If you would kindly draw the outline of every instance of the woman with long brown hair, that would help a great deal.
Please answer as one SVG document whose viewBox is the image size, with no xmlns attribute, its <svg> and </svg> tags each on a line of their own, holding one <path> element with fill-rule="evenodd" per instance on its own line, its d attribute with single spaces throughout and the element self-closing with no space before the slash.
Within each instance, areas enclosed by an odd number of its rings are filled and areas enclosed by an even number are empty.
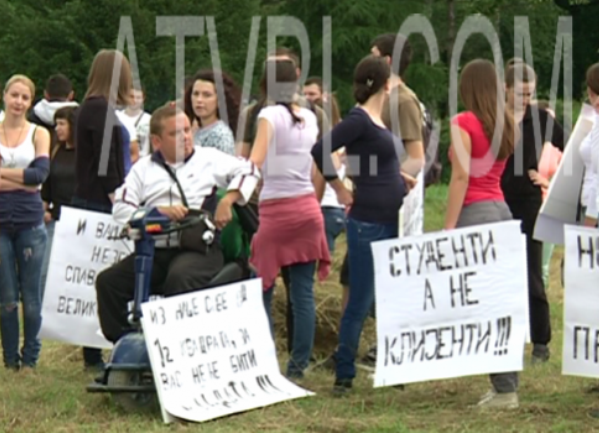
<svg viewBox="0 0 599 433">
<path fill-rule="evenodd" d="M 88 87 L 84 100 L 77 113 L 75 141 L 76 145 L 75 165 L 76 185 L 72 204 L 76 207 L 103 213 L 111 213 L 115 190 L 123 184 L 126 175 L 125 164 L 126 157 L 130 159 L 129 134 L 125 126 L 119 121 L 116 112 L 118 106 L 128 105 L 132 86 L 132 78 L 129 62 L 121 52 L 114 50 L 101 50 L 95 57 L 88 76 Z M 100 370 L 104 368 L 101 350 L 92 348 L 84 348 L 84 362 L 87 367 Z M 116 65 L 118 69 L 118 76 L 112 76 Z M 112 85 L 112 80 L 118 80 L 117 85 Z"/>
<path fill-rule="evenodd" d="M 512 155 L 519 132 L 514 122 L 513 115 L 505 106 L 503 95 L 503 85 L 499 82 L 494 63 L 479 59 L 470 62 L 463 68 L 460 79 L 459 94 L 466 111 L 460 113 L 452 119 L 450 157 L 452 168 L 445 225 L 446 230 L 462 227 L 511 220 L 512 216 L 503 196 L 500 182 L 508 158 Z M 483 397 L 477 405 L 481 408 L 518 408 L 517 388 L 518 384 L 518 373 L 491 374 L 493 389 Z"/>
</svg>

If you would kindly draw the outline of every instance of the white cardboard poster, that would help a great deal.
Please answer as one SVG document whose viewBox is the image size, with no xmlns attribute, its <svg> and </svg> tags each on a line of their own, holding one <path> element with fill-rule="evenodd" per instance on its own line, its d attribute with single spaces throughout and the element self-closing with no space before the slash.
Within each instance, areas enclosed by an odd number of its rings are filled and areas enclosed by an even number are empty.
<svg viewBox="0 0 599 433">
<path fill-rule="evenodd" d="M 415 186 L 406 196 L 399 212 L 399 237 L 417 236 L 422 234 L 424 230 L 424 175 L 422 171 L 417 175 L 417 182 Z"/>
<path fill-rule="evenodd" d="M 525 341 L 528 327 L 528 296 L 526 272 L 526 252 L 519 221 L 509 221 L 425 234 L 421 236 L 376 242 L 372 244 L 375 267 L 376 302 L 378 351 L 374 385 L 377 387 L 464 376 L 522 370 Z"/>
<path fill-rule="evenodd" d="M 165 424 L 178 418 L 195 422 L 201 422 L 285 401 L 313 395 L 288 380 L 281 374 L 263 302 L 262 282 L 259 278 L 238 283 L 149 302 L 142 305 L 143 314 L 142 323 Z"/>
<path fill-rule="evenodd" d="M 98 331 L 100 327 L 97 312 L 97 299 L 95 285 L 97 275 L 104 269 L 121 260 L 133 251 L 132 242 L 125 240 L 111 240 L 107 238 L 121 234 L 122 227 L 113 220 L 111 215 L 66 207 L 62 207 L 60 220 L 56 224 L 50 259 L 47 283 L 45 288 L 42 315 L 43 319 L 39 338 L 54 340 L 81 346 L 107 349 L 113 346 Z"/>
<path fill-rule="evenodd" d="M 599 302 L 599 292 L 596 287 L 599 280 L 599 231 L 594 228 L 571 226 L 565 226 L 565 257 L 564 323 L 563 354 L 562 371 L 564 375 L 570 375 L 595 378 L 599 377 L 599 317 L 597 309 Z"/>
<path fill-rule="evenodd" d="M 566 146 L 560 164 L 556 173 L 551 180 L 547 195 L 537 218 L 534 231 L 534 238 L 540 241 L 564 245 L 564 225 L 577 223 L 577 212 L 579 199 L 585 167 L 579 152 L 580 145 L 592 128 L 594 120 L 594 110 L 589 104 L 584 104 L 578 119 Z"/>
</svg>

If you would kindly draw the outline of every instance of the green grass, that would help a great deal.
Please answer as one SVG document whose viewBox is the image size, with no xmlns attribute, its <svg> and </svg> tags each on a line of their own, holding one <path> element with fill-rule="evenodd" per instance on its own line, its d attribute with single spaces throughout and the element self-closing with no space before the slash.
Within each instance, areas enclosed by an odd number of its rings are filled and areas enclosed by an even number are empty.
<svg viewBox="0 0 599 433">
<path fill-rule="evenodd" d="M 304 383 L 305 387 L 316 392 L 317 396 L 277 405 L 202 424 L 187 424 L 163 425 L 159 414 L 140 416 L 123 413 L 115 407 L 107 396 L 85 393 L 85 386 L 92 376 L 83 372 L 80 348 L 45 341 L 38 371 L 35 375 L 0 371 L 0 432 L 20 432 L 99 432 L 103 433 L 172 431 L 177 432 L 318 432 L 374 432 L 379 433 L 426 432 L 584 432 L 599 431 L 599 422 L 588 417 L 587 413 L 597 402 L 597 398 L 585 391 L 593 381 L 561 376 L 562 305 L 562 290 L 559 284 L 558 264 L 563 250 L 557 249 L 553 259 L 552 280 L 549 290 L 552 305 L 553 341 L 551 345 L 553 354 L 549 364 L 537 367 L 530 366 L 528 350 L 520 387 L 521 409 L 508 413 L 479 413 L 469 408 L 489 387 L 486 375 L 409 385 L 404 392 L 393 388 L 373 389 L 370 380 L 361 372 L 352 396 L 337 400 L 329 394 L 334 377 L 326 372 L 310 372 Z M 339 289 L 336 272 L 327 282 L 317 287 L 317 298 L 319 302 L 319 324 L 316 353 L 322 355 L 328 353 L 334 346 L 333 328 L 338 322 Z M 426 214 L 426 230 L 436 230 L 442 226 L 447 192 L 444 188 L 432 188 L 427 191 Z M 281 328 L 283 300 L 280 289 L 277 295 L 277 319 Z M 363 348 L 374 341 L 373 325 L 368 323 Z M 345 248 L 341 239 L 335 262 L 338 268 Z M 282 363 L 285 359 L 284 344 L 280 344 Z"/>
</svg>

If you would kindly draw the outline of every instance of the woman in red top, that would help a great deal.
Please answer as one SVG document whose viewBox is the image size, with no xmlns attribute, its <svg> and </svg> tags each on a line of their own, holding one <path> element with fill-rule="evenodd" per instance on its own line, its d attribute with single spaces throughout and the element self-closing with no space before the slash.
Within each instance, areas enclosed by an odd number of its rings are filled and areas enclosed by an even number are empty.
<svg viewBox="0 0 599 433">
<path fill-rule="evenodd" d="M 445 226 L 446 230 L 456 228 L 502 221 L 513 219 L 509 209 L 505 202 L 500 183 L 507 159 L 513 152 L 518 133 L 512 114 L 504 107 L 503 88 L 498 79 L 494 64 L 486 60 L 474 60 L 466 65 L 461 74 L 459 91 L 461 99 L 467 111 L 461 113 L 452 119 L 450 157 L 452 169 Z M 479 408 L 493 408 L 510 409 L 518 407 L 518 373 L 491 374 L 493 389 L 484 396 L 478 404 Z M 496 125 L 499 135 L 494 137 Z"/>
</svg>

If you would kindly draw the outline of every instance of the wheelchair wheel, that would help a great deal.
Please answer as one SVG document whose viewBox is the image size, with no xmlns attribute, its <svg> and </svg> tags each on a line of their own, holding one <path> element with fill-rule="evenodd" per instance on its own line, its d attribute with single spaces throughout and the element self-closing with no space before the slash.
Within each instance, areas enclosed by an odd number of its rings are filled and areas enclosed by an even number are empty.
<svg viewBox="0 0 599 433">
<path fill-rule="evenodd" d="M 128 412 L 151 412 L 159 409 L 159 404 L 158 397 L 156 392 L 143 392 L 135 391 L 136 387 L 142 385 L 146 386 L 153 384 L 152 372 L 142 371 L 134 371 L 112 370 L 109 373 L 107 383 L 109 387 L 131 387 L 133 392 L 116 392 L 112 393 L 112 398 L 117 405 Z"/>
</svg>

